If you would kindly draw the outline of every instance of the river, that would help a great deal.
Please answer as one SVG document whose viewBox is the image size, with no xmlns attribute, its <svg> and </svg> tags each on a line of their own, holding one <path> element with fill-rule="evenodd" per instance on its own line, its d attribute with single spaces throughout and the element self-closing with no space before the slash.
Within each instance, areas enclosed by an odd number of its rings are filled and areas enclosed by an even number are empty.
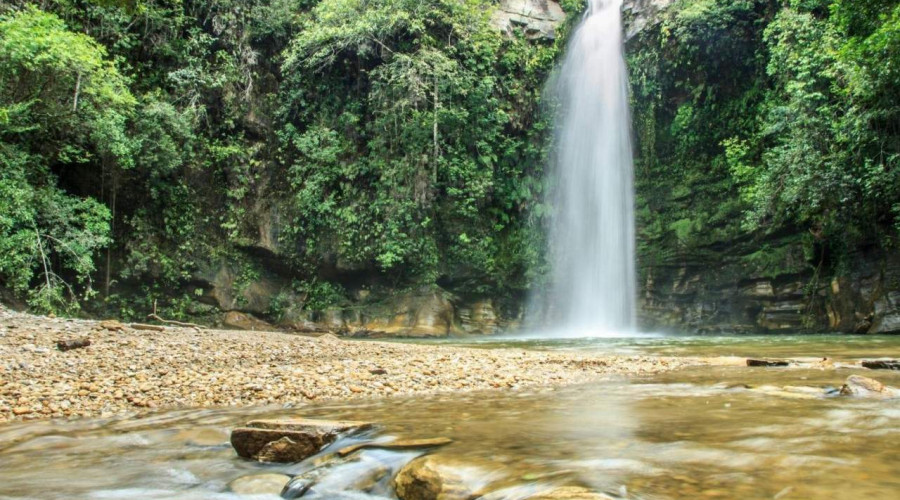
<svg viewBox="0 0 900 500">
<path fill-rule="evenodd" d="M 760 336 L 756 337 L 650 337 L 610 339 L 453 341 L 489 349 L 573 349 L 620 353 L 703 356 L 831 358 L 838 368 L 751 368 L 740 366 L 701 367 L 644 377 L 619 378 L 585 386 L 510 392 L 491 392 L 325 403 L 289 409 L 271 407 L 158 411 L 117 418 L 11 423 L 0 427 L 0 499 L 241 498 L 227 491 L 228 482 L 243 475 L 262 472 L 301 473 L 305 465 L 265 465 L 238 459 L 228 443 L 228 430 L 252 418 L 298 416 L 378 422 L 379 434 L 413 438 L 446 436 L 455 442 L 435 452 L 453 462 L 470 464 L 463 478 L 482 491 L 502 490 L 498 498 L 522 498 L 522 491 L 557 484 L 578 484 L 617 498 L 652 499 L 685 498 L 818 498 L 891 499 L 900 497 L 900 400 L 860 399 L 826 396 L 827 387 L 838 388 L 849 374 L 864 374 L 898 388 L 900 373 L 840 367 L 863 358 L 896 357 L 900 349 L 899 337 L 795 336 Z M 327 479 L 336 491 L 355 481 L 337 474 Z M 355 498 L 390 495 L 383 485 Z M 360 475 L 360 468 L 344 468 L 344 476 Z M 784 386 L 803 386 L 805 390 L 785 391 Z M 385 460 L 372 450 L 369 459 Z M 318 498 L 339 498 L 337 492 Z"/>
</svg>

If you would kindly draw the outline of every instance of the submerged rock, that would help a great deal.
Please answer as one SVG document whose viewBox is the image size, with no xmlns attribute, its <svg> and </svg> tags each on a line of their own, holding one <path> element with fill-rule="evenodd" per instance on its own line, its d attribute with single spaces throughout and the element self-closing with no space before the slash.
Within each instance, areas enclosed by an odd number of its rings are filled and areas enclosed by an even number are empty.
<svg viewBox="0 0 900 500">
<path fill-rule="evenodd" d="M 231 443 L 240 457 L 267 462 L 298 462 L 313 455 L 336 440 L 339 435 L 362 431 L 371 428 L 372 424 L 361 422 L 344 422 L 298 419 L 294 420 L 261 420 L 249 422 L 246 427 L 234 429 L 231 435 Z"/>
<path fill-rule="evenodd" d="M 307 467 L 298 473 L 283 490 L 282 497 L 286 499 L 303 498 L 333 499 L 353 494 L 380 495 L 391 498 L 390 478 L 403 466 L 418 456 L 417 452 L 393 452 L 382 450 L 374 450 L 354 454 L 349 457 L 330 456 L 326 461 L 312 468 Z"/>
<path fill-rule="evenodd" d="M 570 486 L 554 487 L 550 485 L 533 484 L 509 487 L 489 493 L 485 495 L 478 497 L 478 500 L 508 500 L 512 499 L 521 500 L 613 500 L 613 497 L 578 486 Z"/>
<path fill-rule="evenodd" d="M 757 359 L 747 359 L 746 363 L 748 367 L 785 367 L 790 365 L 790 362 L 786 360 L 779 360 Z"/>
<path fill-rule="evenodd" d="M 392 484 L 397 497 L 401 500 L 466 500 L 477 497 L 477 493 L 496 478 L 496 474 L 468 463 L 463 463 L 437 455 L 429 455 L 415 460 L 404 466 L 393 480 Z"/>
<path fill-rule="evenodd" d="M 286 484 L 290 481 L 290 477 L 283 474 L 267 473 L 265 474 L 257 474 L 240 477 L 230 482 L 228 485 L 229 490 L 235 493 L 245 495 L 280 495 Z"/>
<path fill-rule="evenodd" d="M 857 397 L 872 398 L 892 398 L 900 396 L 900 390 L 886 386 L 882 383 L 874 379 L 858 375 L 851 375 L 846 380 L 844 385 L 840 391 L 841 395 Z"/>
<path fill-rule="evenodd" d="M 336 452 L 340 456 L 345 456 L 362 449 L 406 450 L 424 449 L 444 446 L 453 442 L 451 438 L 439 437 L 438 438 L 418 439 L 402 439 L 384 442 L 374 441 L 354 444 L 341 449 Z"/>
<path fill-rule="evenodd" d="M 560 487 L 534 496 L 530 496 L 527 500 L 613 500 L 610 496 L 592 491 L 586 488 L 574 486 L 569 486 L 565 487 Z"/>
</svg>

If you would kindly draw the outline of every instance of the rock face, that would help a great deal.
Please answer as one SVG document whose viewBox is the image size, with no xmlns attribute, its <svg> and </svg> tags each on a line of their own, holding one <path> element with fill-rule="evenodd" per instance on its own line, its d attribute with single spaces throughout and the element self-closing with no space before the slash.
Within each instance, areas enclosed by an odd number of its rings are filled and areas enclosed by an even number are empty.
<svg viewBox="0 0 900 500">
<path fill-rule="evenodd" d="M 484 299 L 459 306 L 456 310 L 456 315 L 458 322 L 458 328 L 463 332 L 469 334 L 493 334 L 498 333 L 502 330 L 500 318 L 492 300 L 488 299 Z"/>
<path fill-rule="evenodd" d="M 440 289 L 400 294 L 369 302 L 364 300 L 356 305 L 342 309 L 334 309 L 311 315 L 313 326 L 303 325 L 303 330 L 315 329 L 339 332 L 351 336 L 383 337 L 388 336 L 421 337 L 439 337 L 457 334 L 494 334 L 515 326 L 518 320 L 516 316 L 503 314 L 495 301 L 488 298 L 462 299 Z"/>
<path fill-rule="evenodd" d="M 367 330 L 372 330 L 397 335 L 406 335 L 426 337 L 447 335 L 452 328 L 454 320 L 454 309 L 450 301 L 441 292 L 433 292 L 420 295 L 405 295 L 395 298 L 382 316 L 359 320 L 350 324 L 356 323 Z"/>
<path fill-rule="evenodd" d="M 249 314 L 243 313 L 236 311 L 230 311 L 225 314 L 223 321 L 223 325 L 229 328 L 242 330 L 261 331 L 269 331 L 275 329 L 272 325 Z"/>
<path fill-rule="evenodd" d="M 645 29 L 659 22 L 659 14 L 666 8 L 674 2 L 674 0 L 625 0 L 623 3 L 623 21 L 625 32 L 625 38 L 626 42 Z"/>
<path fill-rule="evenodd" d="M 371 428 L 371 424 L 359 422 L 339 422 L 298 419 L 296 420 L 261 420 L 249 422 L 246 427 L 234 429 L 231 435 L 231 443 L 238 455 L 243 458 L 254 459 L 263 462 L 274 462 L 283 463 L 298 462 L 315 454 L 325 446 L 335 441 L 339 435 L 356 432 Z"/>
<path fill-rule="evenodd" d="M 703 332 L 763 332 L 830 331 L 848 333 L 900 333 L 900 256 L 875 253 L 859 253 L 853 260 L 854 266 L 840 275 L 829 279 L 817 276 L 814 268 L 807 264 L 800 248 L 783 247 L 778 250 L 782 255 L 779 272 L 755 268 L 747 263 L 747 256 L 759 249 L 736 246 L 726 251 L 710 251 L 697 255 L 673 258 L 671 262 L 643 266 L 640 315 L 641 324 L 645 329 Z M 779 242 L 771 241 L 771 247 L 778 248 Z"/>
<path fill-rule="evenodd" d="M 556 30 L 565 19 L 566 15 L 557 1 L 553 0 L 500 0 L 499 4 L 491 19 L 493 25 L 509 36 L 515 36 L 516 31 L 522 31 L 527 39 L 545 39 L 552 40 L 556 38 Z"/>
</svg>

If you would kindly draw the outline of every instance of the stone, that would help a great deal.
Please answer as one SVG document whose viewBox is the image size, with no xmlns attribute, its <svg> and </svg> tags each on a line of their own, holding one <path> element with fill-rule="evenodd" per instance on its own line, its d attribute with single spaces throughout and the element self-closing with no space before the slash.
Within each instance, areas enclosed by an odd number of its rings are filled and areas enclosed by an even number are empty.
<svg viewBox="0 0 900 500">
<path fill-rule="evenodd" d="M 284 436 L 277 440 L 266 443 L 256 454 L 256 459 L 261 462 L 274 463 L 290 463 L 299 462 L 315 454 L 321 447 L 310 446 L 302 439 L 295 440 L 288 436 Z"/>
<path fill-rule="evenodd" d="M 243 313 L 236 311 L 230 311 L 225 314 L 223 322 L 224 326 L 231 328 L 242 330 L 259 331 L 271 331 L 275 329 L 272 325 L 249 314 Z"/>
<path fill-rule="evenodd" d="M 840 395 L 848 396 L 880 399 L 898 397 L 900 391 L 886 386 L 882 383 L 874 379 L 858 375 L 849 375 L 840 391 Z"/>
<path fill-rule="evenodd" d="M 747 359 L 746 363 L 748 367 L 784 367 L 789 366 L 790 362 L 785 360 L 775 360 L 753 359 Z"/>
<path fill-rule="evenodd" d="M 521 30 L 528 40 L 543 39 L 552 40 L 556 38 L 556 30 L 565 19 L 566 15 L 557 1 L 553 0 L 500 0 L 497 8 L 492 15 L 491 22 L 495 27 L 508 36 L 514 36 L 517 30 Z"/>
<path fill-rule="evenodd" d="M 91 345 L 91 340 L 86 338 L 78 339 L 61 340 L 57 341 L 57 348 L 61 351 L 67 351 L 87 347 Z"/>
<path fill-rule="evenodd" d="M 397 496 L 401 500 L 467 500 L 477 497 L 479 492 L 491 481 L 493 475 L 471 464 L 457 461 L 436 455 L 428 455 L 411 461 L 399 471 L 392 481 L 392 485 Z"/>
<path fill-rule="evenodd" d="M 110 331 L 122 331 L 125 329 L 125 325 L 120 322 L 116 320 L 106 320 L 99 323 L 100 328 Z"/>
<path fill-rule="evenodd" d="M 207 447 L 223 445 L 229 442 L 228 432 L 225 429 L 206 427 L 185 429 L 176 434 L 175 439 L 182 441 L 189 446 Z"/>
<path fill-rule="evenodd" d="M 348 446 L 337 451 L 338 456 L 345 456 L 361 449 L 410 450 L 432 448 L 448 445 L 454 440 L 443 437 L 437 438 L 419 439 L 403 439 L 386 442 L 374 442 L 360 443 Z"/>
<path fill-rule="evenodd" d="M 270 473 L 264 474 L 255 474 L 241 477 L 231 481 L 228 485 L 229 490 L 235 493 L 243 495 L 280 495 L 282 491 L 291 479 L 289 475 Z"/>
<path fill-rule="evenodd" d="M 553 489 L 549 491 L 532 496 L 527 497 L 528 500 L 613 500 L 610 496 L 592 491 L 586 488 L 574 486 L 567 486 Z"/>
<path fill-rule="evenodd" d="M 900 360 L 865 360 L 861 362 L 862 366 L 869 369 L 880 370 L 900 370 Z"/>
<path fill-rule="evenodd" d="M 812 388 L 802 388 L 794 386 L 777 387 L 773 386 L 761 386 L 759 387 L 750 388 L 750 390 L 756 392 L 771 396 L 775 396 L 790 399 L 816 399 L 825 396 L 825 391 L 816 389 L 814 393 L 807 390 Z"/>
<path fill-rule="evenodd" d="M 231 443 L 238 455 L 243 458 L 258 460 L 264 462 L 288 463 L 301 461 L 317 453 L 323 448 L 334 441 L 341 435 L 357 432 L 371 428 L 371 424 L 360 422 L 344 422 L 298 419 L 294 420 L 259 420 L 249 422 L 246 427 L 234 429 L 231 435 Z"/>
</svg>

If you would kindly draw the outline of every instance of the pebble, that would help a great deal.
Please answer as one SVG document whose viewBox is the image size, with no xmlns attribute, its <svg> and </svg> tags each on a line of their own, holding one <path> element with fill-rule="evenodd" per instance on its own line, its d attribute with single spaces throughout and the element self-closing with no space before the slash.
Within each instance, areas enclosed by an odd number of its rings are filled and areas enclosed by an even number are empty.
<svg viewBox="0 0 900 500">
<path fill-rule="evenodd" d="M 138 331 L 123 323 L 42 317 L 11 311 L 0 306 L 0 361 L 0 422 L 22 419 L 97 416 L 141 412 L 156 408 L 239 406 L 274 404 L 296 406 L 314 400 L 401 396 L 417 394 L 489 390 L 509 391 L 596 381 L 613 375 L 657 373 L 704 362 L 693 358 L 663 358 L 499 349 L 491 351 L 461 347 L 348 340 L 326 336 L 318 338 L 278 332 L 203 330 L 169 327 L 163 332 Z M 91 346 L 64 353 L 53 348 L 60 339 L 91 334 Z"/>
</svg>

